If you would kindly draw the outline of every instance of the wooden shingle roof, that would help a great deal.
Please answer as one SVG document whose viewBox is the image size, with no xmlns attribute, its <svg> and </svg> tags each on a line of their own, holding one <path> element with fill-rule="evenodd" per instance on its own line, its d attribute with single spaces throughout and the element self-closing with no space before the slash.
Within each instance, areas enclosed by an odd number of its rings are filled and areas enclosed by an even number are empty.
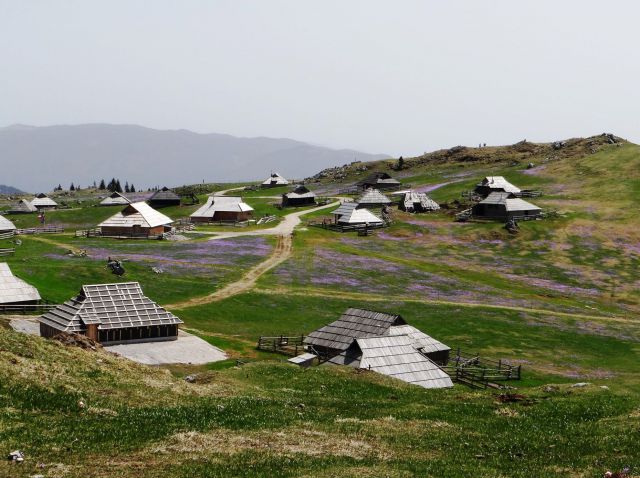
<svg viewBox="0 0 640 478">
<path fill-rule="evenodd" d="M 83 286 L 78 296 L 51 310 L 41 316 L 38 320 L 43 323 L 61 331 L 70 332 L 82 332 L 86 330 L 86 325 L 97 324 L 99 330 L 161 325 L 171 325 L 183 323 L 180 319 L 144 295 L 139 283 L 135 282 L 122 283 L 89 285 Z"/>
<path fill-rule="evenodd" d="M 0 232 L 15 231 L 16 227 L 11 221 L 0 215 Z"/>
<path fill-rule="evenodd" d="M 391 204 L 392 201 L 378 190 L 374 188 L 369 188 L 371 189 L 366 190 L 356 202 L 358 203 L 360 207 L 366 207 L 370 205 L 386 205 Z"/>
<path fill-rule="evenodd" d="M 402 325 L 406 323 L 401 316 L 354 308 L 348 308 L 339 319 L 309 334 L 304 340 L 305 344 L 323 347 L 336 350 L 346 350 L 356 338 L 364 337 L 385 335 L 389 328 L 395 325 Z"/>
<path fill-rule="evenodd" d="M 167 216 L 157 211 L 144 202 L 130 203 L 121 211 L 117 213 L 98 225 L 98 227 L 122 227 L 129 228 L 135 226 L 140 226 L 146 228 L 151 228 L 163 225 L 169 225 L 174 221 Z"/>
<path fill-rule="evenodd" d="M 406 192 L 402 200 L 404 204 L 405 209 L 413 209 L 419 206 L 422 210 L 429 211 L 429 210 L 434 211 L 439 210 L 440 206 L 425 193 L 420 193 L 411 190 Z"/>
<path fill-rule="evenodd" d="M 214 214 L 217 212 L 249 212 L 254 210 L 253 208 L 243 201 L 242 197 L 220 196 L 209 196 L 206 203 L 193 213 L 192 212 L 191 217 L 213 218 Z"/>
<path fill-rule="evenodd" d="M 517 193 L 521 192 L 520 188 L 519 188 L 512 184 L 508 181 L 502 176 L 490 176 L 485 178 L 476 186 L 489 188 L 493 190 L 501 190 L 505 192 L 513 193 Z"/>
<path fill-rule="evenodd" d="M 31 204 L 32 203 L 24 199 L 22 199 L 15 204 L 11 206 L 9 212 L 18 213 L 27 213 L 36 212 L 37 208 Z"/>
<path fill-rule="evenodd" d="M 155 192 L 149 199 L 149 201 L 178 201 L 182 198 L 178 195 L 167 187 L 163 187 L 163 188 Z"/>
<path fill-rule="evenodd" d="M 117 192 L 114 192 L 100 202 L 100 205 L 104 206 L 123 205 L 129 204 L 131 201 L 121 194 Z"/>
<path fill-rule="evenodd" d="M 374 224 L 378 225 L 383 223 L 382 219 L 373 214 L 372 212 L 365 208 L 361 209 L 354 209 L 340 216 L 337 223 L 342 224 L 356 225 L 363 224 Z"/>
<path fill-rule="evenodd" d="M 56 202 L 43 193 L 40 193 L 31 201 L 31 205 L 35 207 L 57 207 L 58 205 Z"/>
<path fill-rule="evenodd" d="M 262 184 L 263 185 L 282 186 L 290 184 L 288 180 L 287 180 L 277 172 L 273 172 Z"/>
<path fill-rule="evenodd" d="M 303 185 L 298 185 L 294 190 L 282 195 L 290 199 L 305 198 L 315 198 L 316 196 L 315 194 Z"/>
</svg>

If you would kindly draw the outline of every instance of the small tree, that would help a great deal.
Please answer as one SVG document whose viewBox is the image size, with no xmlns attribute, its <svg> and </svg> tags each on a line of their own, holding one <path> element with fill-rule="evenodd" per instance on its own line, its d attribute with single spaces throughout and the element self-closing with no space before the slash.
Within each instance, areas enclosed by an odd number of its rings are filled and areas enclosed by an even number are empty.
<svg viewBox="0 0 640 478">
<path fill-rule="evenodd" d="M 74 182 L 72 182 L 69 189 L 71 191 L 75 191 L 75 187 L 73 183 Z"/>
<path fill-rule="evenodd" d="M 398 160 L 397 167 L 398 170 L 402 170 L 404 166 L 404 160 L 402 156 L 400 156 Z"/>
<path fill-rule="evenodd" d="M 121 193 L 123 192 L 119 179 L 115 181 L 115 191 L 119 193 Z"/>
<path fill-rule="evenodd" d="M 125 186 L 124 190 L 127 194 L 128 192 L 129 194 L 130 190 L 128 182 L 125 182 Z"/>
<path fill-rule="evenodd" d="M 105 190 L 106 188 L 105 182 L 104 179 L 101 179 L 98 189 L 101 190 Z"/>
<path fill-rule="evenodd" d="M 135 193 L 136 191 L 134 184 L 132 183 L 129 189 L 129 190 L 131 193 Z"/>
</svg>

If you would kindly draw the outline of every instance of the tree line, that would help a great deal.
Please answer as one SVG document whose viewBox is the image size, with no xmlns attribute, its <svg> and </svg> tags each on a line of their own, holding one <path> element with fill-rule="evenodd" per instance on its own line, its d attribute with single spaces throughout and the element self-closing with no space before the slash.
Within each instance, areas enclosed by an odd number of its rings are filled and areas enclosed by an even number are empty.
<svg viewBox="0 0 640 478">
<path fill-rule="evenodd" d="M 100 181 L 98 185 L 96 181 L 93 182 L 93 189 L 104 191 L 123 193 L 133 193 L 137 191 L 133 183 L 130 186 L 127 180 L 125 183 L 124 190 L 119 179 L 112 178 L 107 184 L 103 178 Z M 77 191 L 81 190 L 80 185 L 76 185 L 72 182 L 68 190 L 71 191 Z M 63 188 L 60 183 L 58 186 L 54 187 L 54 191 L 63 191 Z"/>
</svg>

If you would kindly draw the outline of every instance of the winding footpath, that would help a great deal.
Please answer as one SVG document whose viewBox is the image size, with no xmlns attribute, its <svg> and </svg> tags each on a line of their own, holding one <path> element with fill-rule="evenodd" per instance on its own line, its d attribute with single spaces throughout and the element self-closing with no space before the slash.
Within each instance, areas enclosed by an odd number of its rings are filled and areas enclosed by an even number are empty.
<svg viewBox="0 0 640 478">
<path fill-rule="evenodd" d="M 292 235 L 296 226 L 300 225 L 302 216 L 313 212 L 338 206 L 340 202 L 336 201 L 326 205 L 285 215 L 280 223 L 272 228 L 242 232 L 226 232 L 220 233 L 210 239 L 212 241 L 237 237 L 251 236 L 274 235 L 278 236 L 277 244 L 273 252 L 267 259 L 248 270 L 241 278 L 206 296 L 193 298 L 185 301 L 164 305 L 168 309 L 181 309 L 219 301 L 237 295 L 241 294 L 253 289 L 258 279 L 264 274 L 286 260 L 291 256 L 293 248 Z M 219 193 L 226 193 L 226 190 Z"/>
</svg>

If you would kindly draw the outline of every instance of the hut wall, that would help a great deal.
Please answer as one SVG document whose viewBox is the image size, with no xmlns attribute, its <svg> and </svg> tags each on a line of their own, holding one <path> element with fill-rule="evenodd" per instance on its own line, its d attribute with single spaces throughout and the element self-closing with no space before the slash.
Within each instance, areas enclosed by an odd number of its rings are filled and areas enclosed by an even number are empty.
<svg viewBox="0 0 640 478">
<path fill-rule="evenodd" d="M 477 216 L 490 218 L 501 219 L 507 219 L 508 215 L 507 216 L 506 206 L 502 204 L 478 204 L 473 207 L 473 214 Z"/>
<path fill-rule="evenodd" d="M 435 363 L 439 365 L 444 366 L 448 364 L 449 360 L 450 353 L 449 349 L 444 351 L 440 351 L 431 353 L 424 354 L 427 357 Z"/>
<path fill-rule="evenodd" d="M 162 341 L 176 340 L 178 335 L 178 325 L 159 325 L 155 326 L 147 326 L 117 329 L 99 330 L 99 343 L 113 345 L 123 343 L 136 343 Z"/>
<path fill-rule="evenodd" d="M 117 236 L 140 237 L 158 236 L 171 229 L 169 227 L 162 225 L 152 228 L 146 228 L 142 227 L 138 228 L 128 227 L 115 227 L 105 226 L 101 227 L 101 234 L 104 236 Z"/>
<path fill-rule="evenodd" d="M 56 335 L 61 332 L 61 331 L 54 328 L 46 324 L 40 323 L 39 325 L 40 335 L 41 337 L 50 338 Z"/>
<path fill-rule="evenodd" d="M 311 197 L 307 198 L 288 198 L 283 195 L 282 204 L 283 207 L 298 207 L 310 205 L 315 205 L 315 198 Z"/>
<path fill-rule="evenodd" d="M 240 212 L 222 211 L 216 211 L 213 220 L 216 221 L 244 221 L 248 220 L 251 216 L 251 212 L 249 211 Z"/>
<path fill-rule="evenodd" d="M 178 206 L 182 203 L 180 199 L 150 199 L 149 201 L 149 205 L 153 207 L 158 208 L 173 206 Z"/>
</svg>

